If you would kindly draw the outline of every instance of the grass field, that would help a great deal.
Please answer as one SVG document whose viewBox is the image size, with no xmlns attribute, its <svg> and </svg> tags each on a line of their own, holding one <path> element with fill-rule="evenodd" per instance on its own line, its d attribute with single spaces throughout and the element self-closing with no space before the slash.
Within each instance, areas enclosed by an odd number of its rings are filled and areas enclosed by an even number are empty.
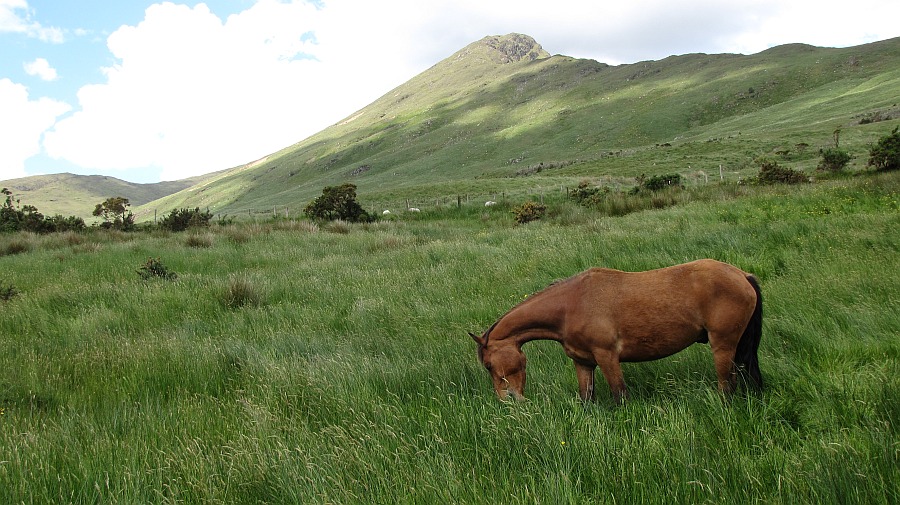
<svg viewBox="0 0 900 505">
<path fill-rule="evenodd" d="M 897 503 L 900 499 L 900 268 L 900 173 L 835 178 L 812 185 L 731 190 L 668 208 L 608 217 L 555 198 L 548 219 L 516 227 L 508 205 L 447 207 L 370 225 L 316 224 L 282 219 L 234 224 L 186 234 L 155 232 L 0 236 L 0 293 L 12 286 L 16 292 L 0 304 L 0 502 L 5 503 L 814 503 Z M 482 331 L 511 306 L 549 283 L 594 265 L 640 271 L 704 257 L 727 261 L 760 277 L 765 303 L 760 363 L 767 385 L 763 394 L 723 400 L 717 392 L 709 347 L 698 345 L 665 360 L 623 366 L 632 397 L 626 406 L 615 408 L 600 376 L 597 404 L 579 403 L 573 367 L 555 342 L 528 343 L 528 402 L 502 404 L 495 397 L 467 331 Z M 137 271 L 150 258 L 157 258 L 178 278 L 142 280 Z"/>
</svg>

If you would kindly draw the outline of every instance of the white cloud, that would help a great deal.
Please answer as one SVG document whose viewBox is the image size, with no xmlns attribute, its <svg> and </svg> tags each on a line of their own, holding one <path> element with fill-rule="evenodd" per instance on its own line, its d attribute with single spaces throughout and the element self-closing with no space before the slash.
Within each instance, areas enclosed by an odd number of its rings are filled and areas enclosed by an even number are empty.
<svg viewBox="0 0 900 505">
<path fill-rule="evenodd" d="M 3 112 L 0 116 L 0 180 L 15 178 L 25 176 L 24 164 L 27 159 L 40 153 L 40 144 L 41 136 L 59 117 L 71 108 L 68 104 L 45 98 L 29 100 L 28 89 L 5 78 L 0 80 L 0 108 Z"/>
<path fill-rule="evenodd" d="M 164 179 L 176 179 L 229 167 L 259 158 L 311 134 L 309 121 L 325 114 L 327 105 L 314 98 L 328 84 L 321 72 L 322 63 L 302 57 L 314 49 L 305 36 L 317 14 L 315 7 L 303 4 L 285 4 L 275 1 L 261 1 L 246 11 L 222 21 L 201 4 L 193 8 L 166 3 L 148 7 L 144 20 L 136 26 L 124 26 L 109 36 L 108 47 L 119 63 L 105 70 L 107 83 L 83 87 L 78 94 L 81 110 L 63 120 L 47 135 L 45 146 L 52 157 L 65 158 L 82 166 L 103 169 L 125 169 L 150 166 L 162 167 Z"/>
<path fill-rule="evenodd" d="M 26 0 L 0 0 L 0 33 L 7 32 L 24 34 L 30 37 L 37 38 L 45 42 L 58 43 L 63 43 L 65 38 L 62 29 L 52 27 L 44 27 L 39 23 L 30 21 L 27 10 L 28 5 Z M 20 10 L 25 12 L 20 14 Z"/>
<path fill-rule="evenodd" d="M 27 74 L 32 76 L 36 76 L 45 81 L 55 81 L 58 77 L 57 71 L 52 67 L 46 59 L 42 58 L 38 58 L 31 62 L 25 63 L 24 68 Z"/>
</svg>

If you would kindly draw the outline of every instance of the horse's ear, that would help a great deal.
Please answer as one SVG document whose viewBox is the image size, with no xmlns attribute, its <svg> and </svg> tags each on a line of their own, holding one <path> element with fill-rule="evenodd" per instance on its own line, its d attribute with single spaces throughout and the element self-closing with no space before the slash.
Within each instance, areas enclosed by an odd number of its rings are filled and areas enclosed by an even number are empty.
<svg viewBox="0 0 900 505">
<path fill-rule="evenodd" d="M 468 333 L 476 343 L 477 343 L 481 346 L 485 346 L 488 340 L 484 337 L 479 336 L 471 332 L 468 332 Z"/>
</svg>

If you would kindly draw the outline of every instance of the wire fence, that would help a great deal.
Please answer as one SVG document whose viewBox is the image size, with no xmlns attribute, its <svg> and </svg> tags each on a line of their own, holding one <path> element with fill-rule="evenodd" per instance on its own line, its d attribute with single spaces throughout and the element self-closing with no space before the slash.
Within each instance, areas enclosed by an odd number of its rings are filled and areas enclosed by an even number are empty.
<svg viewBox="0 0 900 505">
<path fill-rule="evenodd" d="M 368 199 L 363 196 L 358 200 L 365 210 L 376 215 L 384 215 L 407 212 L 416 212 L 445 209 L 453 207 L 486 207 L 512 205 L 518 205 L 530 200 L 542 203 L 546 200 L 557 200 L 568 197 L 577 186 L 562 184 L 496 191 L 464 193 L 438 196 L 393 197 Z M 305 217 L 304 210 L 309 201 L 263 207 L 259 206 L 223 211 L 207 208 L 213 215 L 215 220 L 254 220 L 278 218 L 291 219 Z M 686 187 L 696 187 L 728 180 L 737 181 L 737 174 L 724 172 L 720 169 L 718 173 L 712 174 L 702 171 L 681 174 L 681 184 Z M 634 177 L 608 176 L 585 176 L 581 180 L 592 186 L 608 187 L 615 192 L 627 191 L 639 184 Z M 172 210 L 154 209 L 153 214 L 153 222 L 160 220 Z"/>
</svg>

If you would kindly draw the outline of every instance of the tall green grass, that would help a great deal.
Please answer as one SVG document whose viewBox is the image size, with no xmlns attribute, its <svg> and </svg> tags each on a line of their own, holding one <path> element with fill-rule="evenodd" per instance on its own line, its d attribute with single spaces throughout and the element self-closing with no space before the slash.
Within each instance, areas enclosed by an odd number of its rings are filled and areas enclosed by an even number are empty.
<svg viewBox="0 0 900 505">
<path fill-rule="evenodd" d="M 0 502 L 307 503 L 584 503 L 758 502 L 773 503 L 896 503 L 900 498 L 900 449 L 896 419 L 900 418 L 900 275 L 897 270 L 900 178 L 896 173 L 826 181 L 802 187 L 755 188 L 737 197 L 702 199 L 613 218 L 563 201 L 552 201 L 547 219 L 516 227 L 507 207 L 449 207 L 368 225 L 318 226 L 285 220 L 212 227 L 198 246 L 185 235 L 159 232 L 136 234 L 102 233 L 67 236 L 0 235 L 0 251 L 14 240 L 29 244 L 25 251 L 0 256 L 0 278 L 19 292 L 0 306 Z M 602 386 L 597 404 L 580 404 L 572 365 L 555 342 L 534 342 L 527 346 L 529 380 L 526 403 L 497 402 L 466 331 L 480 331 L 530 293 L 592 265 L 640 271 L 703 257 L 726 260 L 759 276 L 766 302 L 760 364 L 768 386 L 762 394 L 724 400 L 717 394 L 709 347 L 698 345 L 662 361 L 624 365 L 631 401 L 617 409 Z M 152 256 L 178 275 L 177 280 L 141 279 L 136 270 Z"/>
</svg>

